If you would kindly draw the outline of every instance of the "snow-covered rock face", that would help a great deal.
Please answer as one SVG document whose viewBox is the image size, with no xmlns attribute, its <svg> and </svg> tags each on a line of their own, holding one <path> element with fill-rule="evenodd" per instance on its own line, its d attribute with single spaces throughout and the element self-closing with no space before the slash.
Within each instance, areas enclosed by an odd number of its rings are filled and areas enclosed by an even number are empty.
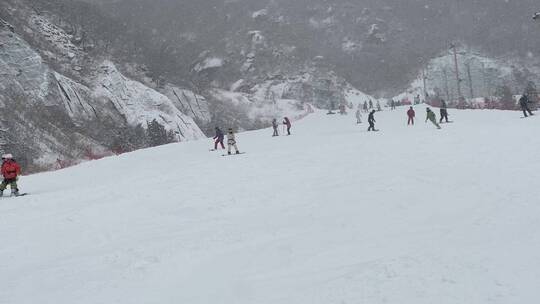
<svg viewBox="0 0 540 304">
<path fill-rule="evenodd" d="M 112 62 L 106 61 L 100 67 L 100 71 L 95 82 L 95 87 L 94 96 L 98 99 L 104 98 L 112 103 L 117 110 L 126 120 L 129 124 L 134 126 L 139 124 L 144 127 L 149 122 L 155 119 L 167 129 L 175 132 L 180 140 L 191 140 L 205 137 L 200 129 L 195 123 L 192 118 L 182 113 L 168 97 L 138 82 L 129 79 L 120 73 Z"/>
<path fill-rule="evenodd" d="M 155 119 L 167 129 L 173 131 L 179 141 L 198 139 L 205 136 L 192 118 L 209 123 L 208 105 L 203 97 L 194 95 L 191 91 L 174 88 L 174 92 L 183 98 L 183 105 L 176 99 L 172 99 L 138 82 L 132 80 L 121 74 L 112 62 L 106 62 L 93 74 L 83 79 L 76 80 L 54 70 L 44 62 L 41 55 L 6 23 L 1 23 L 0 28 L 0 106 L 4 108 L 0 114 L 10 127 L 3 127 L 15 137 L 6 142 L 16 141 L 32 154 L 21 155 L 25 151 L 19 151 L 18 158 L 32 159 L 27 163 L 49 168 L 60 159 L 76 162 L 90 154 L 107 155 L 111 153 L 102 143 L 111 140 L 98 135 L 110 133 L 111 121 L 121 129 L 126 125 L 147 127 L 147 123 Z M 36 26 L 42 26 L 55 35 L 48 36 L 60 45 L 69 46 L 69 42 L 58 38 L 62 34 L 43 19 L 30 20 Z M 193 111 L 193 118 L 182 113 L 185 108 L 197 103 L 192 98 L 197 98 L 198 106 Z M 66 57 L 79 50 L 68 47 L 56 49 L 60 52 L 67 52 Z M 47 110 L 41 116 L 33 114 L 34 109 L 42 108 Z M 16 109 L 5 107 L 9 103 L 12 107 L 16 102 Z M 0 149 L 14 149 L 2 144 Z M 54 126 L 48 130 L 35 128 Z M 99 122 L 104 120 L 108 122 L 107 127 Z M 47 122 L 48 117 L 52 117 L 52 121 Z"/>
<path fill-rule="evenodd" d="M 103 107 L 100 106 L 93 105 L 89 102 L 92 101 L 92 91 L 88 88 L 54 71 L 54 76 L 61 96 L 64 107 L 69 116 L 73 119 L 74 122 L 82 123 L 83 121 L 87 121 L 99 118 L 98 110 L 100 113 Z"/>
<path fill-rule="evenodd" d="M 48 20 L 46 17 L 38 15 L 32 14 L 29 19 L 28 26 L 29 24 L 29 31 L 32 31 L 41 36 L 48 44 L 56 49 L 60 54 L 69 58 L 69 59 L 73 59 L 76 55 L 82 51 L 79 47 L 75 46 L 72 42 L 73 37 L 67 34 L 64 30 Z"/>
<path fill-rule="evenodd" d="M 209 124 L 211 121 L 211 117 L 208 103 L 205 97 L 197 94 L 192 91 L 180 88 L 170 84 L 165 86 L 164 93 L 173 103 L 175 106 L 177 108 L 197 122 L 204 124 Z"/>
<path fill-rule="evenodd" d="M 35 101 L 42 101 L 48 93 L 49 73 L 48 67 L 42 63 L 42 57 L 36 52 L 22 39 L 17 35 L 13 33 L 6 27 L 0 27 L 0 92 L 10 89 L 13 90 L 19 90 L 32 96 Z"/>
</svg>

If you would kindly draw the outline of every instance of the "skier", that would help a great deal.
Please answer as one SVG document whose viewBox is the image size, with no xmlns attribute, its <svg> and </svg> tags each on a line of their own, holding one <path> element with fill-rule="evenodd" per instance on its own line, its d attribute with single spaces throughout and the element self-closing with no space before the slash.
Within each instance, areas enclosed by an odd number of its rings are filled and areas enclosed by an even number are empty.
<svg viewBox="0 0 540 304">
<path fill-rule="evenodd" d="M 381 106 L 379 101 L 377 101 L 377 111 L 382 111 Z"/>
<path fill-rule="evenodd" d="M 272 122 L 273 132 L 273 137 L 279 136 L 278 129 L 278 124 L 277 119 L 274 118 Z"/>
<path fill-rule="evenodd" d="M 328 111 L 327 115 L 331 115 L 336 114 L 333 111 L 333 110 L 335 106 L 335 105 L 334 101 L 331 101 L 330 103 L 330 107 Z"/>
<path fill-rule="evenodd" d="M 369 108 L 370 110 L 373 109 L 373 104 L 372 100 L 369 100 Z"/>
<path fill-rule="evenodd" d="M 231 148 L 233 147 L 235 148 L 236 154 L 240 154 L 239 150 L 238 149 L 236 140 L 235 135 L 232 128 L 230 128 L 229 127 L 227 136 L 228 148 L 228 155 L 231 155 Z"/>
<path fill-rule="evenodd" d="M 218 148 L 218 144 L 221 145 L 221 146 L 223 150 L 225 149 L 224 142 L 224 135 L 222 131 L 219 127 L 216 127 L 215 130 L 216 134 L 214 138 L 213 138 L 215 141 L 214 150 L 217 150 Z"/>
<path fill-rule="evenodd" d="M 391 101 L 391 110 L 395 110 L 396 108 L 396 104 L 394 100 L 392 98 Z"/>
<path fill-rule="evenodd" d="M 429 119 L 438 129 L 441 129 L 440 125 L 437 122 L 436 115 L 430 108 L 426 108 L 427 115 L 426 118 L 426 124 Z"/>
<path fill-rule="evenodd" d="M 441 99 L 440 118 L 439 124 L 440 123 L 442 123 L 444 118 L 447 124 L 449 122 L 448 115 L 447 106 L 446 102 L 442 99 Z"/>
<path fill-rule="evenodd" d="M 346 109 L 346 105 L 342 103 L 342 105 L 341 103 L 339 107 L 340 113 L 340 115 L 345 115 L 347 114 Z"/>
<path fill-rule="evenodd" d="M 414 104 L 417 105 L 421 103 L 420 100 L 420 95 L 417 95 L 414 99 Z"/>
<path fill-rule="evenodd" d="M 356 112 L 356 114 L 357 124 L 361 124 L 362 123 L 361 118 L 362 118 L 361 109 L 360 104 Z"/>
<path fill-rule="evenodd" d="M 375 129 L 375 125 L 376 119 L 375 121 L 374 114 L 377 112 L 374 110 L 372 110 L 369 115 L 368 117 L 368 121 L 369 125 L 368 132 L 371 131 L 378 131 Z"/>
<path fill-rule="evenodd" d="M 0 197 L 3 196 L 3 191 L 7 188 L 8 184 L 11 188 L 11 194 L 19 197 L 19 191 L 17 183 L 18 177 L 20 175 L 21 171 L 20 165 L 14 160 L 12 154 L 5 154 L 1 157 L 3 162 L 1 168 L 1 173 L 3 177 L 3 181 L 0 185 Z"/>
<path fill-rule="evenodd" d="M 368 113 L 368 105 L 366 100 L 363 105 L 363 111 L 366 113 Z"/>
<path fill-rule="evenodd" d="M 290 121 L 289 118 L 285 117 L 284 118 L 283 124 L 287 127 L 287 132 L 288 134 L 286 135 L 291 135 L 290 130 L 291 130 L 291 126 L 292 126 Z"/>
<path fill-rule="evenodd" d="M 408 121 L 408 125 L 414 125 L 415 112 L 412 106 L 411 106 L 409 110 L 407 111 Z"/>
<path fill-rule="evenodd" d="M 525 94 L 519 99 L 519 103 L 522 110 L 524 114 L 524 117 L 528 117 L 527 113 L 528 113 L 532 116 L 534 115 L 530 109 L 528 105 L 529 104 L 529 100 L 527 94 Z"/>
</svg>

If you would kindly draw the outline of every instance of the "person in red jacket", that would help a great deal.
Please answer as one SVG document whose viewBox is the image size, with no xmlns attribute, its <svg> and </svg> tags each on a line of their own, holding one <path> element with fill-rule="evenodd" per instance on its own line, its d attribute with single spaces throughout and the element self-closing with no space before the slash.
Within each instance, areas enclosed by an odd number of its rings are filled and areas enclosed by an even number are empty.
<svg viewBox="0 0 540 304">
<path fill-rule="evenodd" d="M 287 132 L 288 134 L 286 135 L 291 135 L 290 130 L 291 130 L 291 126 L 292 126 L 290 121 L 288 117 L 285 117 L 283 122 L 284 126 L 285 124 L 287 128 Z"/>
<path fill-rule="evenodd" d="M 411 106 L 409 110 L 407 111 L 408 121 L 408 125 L 414 125 L 415 112 L 412 106 Z"/>
<path fill-rule="evenodd" d="M 20 165 L 14 160 L 12 154 L 5 154 L 1 157 L 3 162 L 1 168 L 1 173 L 3 177 L 3 181 L 0 185 L 0 196 L 2 196 L 4 191 L 8 185 L 11 187 L 12 195 L 19 196 L 19 190 L 17 184 L 18 176 L 20 175 L 21 171 Z"/>
</svg>

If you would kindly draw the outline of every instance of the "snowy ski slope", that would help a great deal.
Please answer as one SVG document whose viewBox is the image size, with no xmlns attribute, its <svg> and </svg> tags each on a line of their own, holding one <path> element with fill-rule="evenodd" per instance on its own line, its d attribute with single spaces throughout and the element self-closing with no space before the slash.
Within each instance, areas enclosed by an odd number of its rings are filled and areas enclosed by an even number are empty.
<svg viewBox="0 0 540 304">
<path fill-rule="evenodd" d="M 415 127 L 406 127 L 405 108 L 377 114 L 379 133 L 366 133 L 367 125 L 356 126 L 353 112 L 347 117 L 317 113 L 293 125 L 293 136 L 272 138 L 269 130 L 238 134 L 239 148 L 248 154 L 221 158 L 221 152 L 208 152 L 212 142 L 206 140 L 170 145 L 83 164 L 66 170 L 20 178 L 21 188 L 31 196 L 0 199 L 0 304 L 113 304 L 223 303 L 240 304 L 394 303 L 398 304 L 537 303 L 540 299 L 540 202 L 539 174 L 540 122 L 537 117 L 520 120 L 517 112 L 485 111 L 449 111 L 455 123 L 443 125 L 442 131 L 424 123 L 424 107 L 417 107 L 419 119 Z"/>
</svg>

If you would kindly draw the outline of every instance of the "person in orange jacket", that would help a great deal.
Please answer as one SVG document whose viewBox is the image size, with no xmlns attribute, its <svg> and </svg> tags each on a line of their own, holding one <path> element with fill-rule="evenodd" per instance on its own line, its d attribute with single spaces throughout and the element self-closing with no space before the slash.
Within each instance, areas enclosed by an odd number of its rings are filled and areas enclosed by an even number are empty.
<svg viewBox="0 0 540 304">
<path fill-rule="evenodd" d="M 19 191 L 17 183 L 18 177 L 20 175 L 21 171 L 20 165 L 14 160 L 12 154 L 5 154 L 1 157 L 3 162 L 0 170 L 3 177 L 3 181 L 0 185 L 0 196 L 3 196 L 3 191 L 7 188 L 8 184 L 11 188 L 12 195 L 19 196 Z"/>
</svg>

